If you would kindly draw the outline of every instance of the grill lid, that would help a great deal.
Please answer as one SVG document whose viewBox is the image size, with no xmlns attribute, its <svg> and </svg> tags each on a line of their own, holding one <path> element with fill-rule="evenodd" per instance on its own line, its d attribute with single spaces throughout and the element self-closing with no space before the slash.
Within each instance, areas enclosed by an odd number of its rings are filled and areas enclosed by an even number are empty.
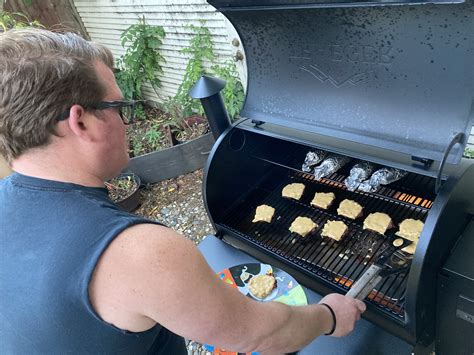
<svg viewBox="0 0 474 355">
<path fill-rule="evenodd" d="M 436 4 L 387 6 L 387 2 L 344 3 L 339 0 L 331 4 L 305 0 L 291 1 L 238 1 L 213 0 L 208 1 L 224 13 L 237 29 L 246 51 L 249 78 L 246 103 L 240 115 L 265 122 L 270 122 L 399 152 L 440 162 L 449 144 L 458 133 L 464 133 L 464 140 L 453 148 L 447 158 L 447 163 L 458 164 L 473 122 L 474 110 L 474 8 L 472 0 L 459 4 Z"/>
</svg>

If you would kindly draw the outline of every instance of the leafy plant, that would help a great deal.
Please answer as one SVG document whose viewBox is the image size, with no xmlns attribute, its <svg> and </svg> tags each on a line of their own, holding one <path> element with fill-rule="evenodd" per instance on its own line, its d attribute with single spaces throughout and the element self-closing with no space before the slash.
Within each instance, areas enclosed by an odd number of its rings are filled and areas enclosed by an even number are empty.
<svg viewBox="0 0 474 355">
<path fill-rule="evenodd" d="M 159 76 L 163 71 L 160 63 L 166 62 L 163 56 L 159 53 L 159 49 L 165 36 L 165 32 L 162 26 L 152 26 L 146 23 L 144 16 L 139 18 L 138 23 L 127 28 L 121 35 L 121 43 L 122 47 L 128 46 L 124 55 L 118 58 L 116 62 L 117 69 L 116 76 L 117 82 L 125 98 L 130 99 L 143 99 L 142 87 L 145 81 L 149 82 L 156 93 L 161 84 Z M 137 117 L 141 117 L 140 112 Z"/>
<path fill-rule="evenodd" d="M 136 135 L 132 141 L 132 148 L 133 156 L 138 156 L 143 153 L 143 152 L 145 149 L 143 142 L 143 137 L 139 136 L 141 135 Z"/>
<path fill-rule="evenodd" d="M 177 97 L 173 98 L 170 97 L 165 100 L 161 103 L 160 108 L 164 113 L 168 114 L 169 117 L 174 119 L 178 119 L 183 117 L 183 109 L 180 103 L 176 98 Z M 180 122 L 175 122 L 178 123 Z"/>
<path fill-rule="evenodd" d="M 464 151 L 464 152 L 463 156 L 470 159 L 474 159 L 474 149 L 472 149 L 468 147 L 466 147 Z"/>
<path fill-rule="evenodd" d="M 155 124 L 154 124 L 147 130 L 144 136 L 144 138 L 149 146 L 156 148 L 160 146 L 160 142 L 162 138 L 159 125 Z"/>
<path fill-rule="evenodd" d="M 222 92 L 223 98 L 229 115 L 232 120 L 239 114 L 244 102 L 245 95 L 242 84 L 238 75 L 235 64 L 232 60 L 227 60 L 222 66 L 216 65 L 213 66 L 213 71 L 216 76 L 226 81 L 226 85 Z"/>
<path fill-rule="evenodd" d="M 122 175 L 104 183 L 108 191 L 109 196 L 111 200 L 117 202 L 122 200 L 129 196 L 136 190 L 138 186 L 134 178 L 130 175 Z"/>
<path fill-rule="evenodd" d="M 36 27 L 41 28 L 45 28 L 39 21 L 35 20 L 31 21 L 25 14 L 18 12 L 11 13 L 4 11 L 0 11 L 0 31 L 4 32 L 10 29 L 17 28 Z"/>
<path fill-rule="evenodd" d="M 204 66 L 205 61 L 212 63 L 215 59 L 215 55 L 211 35 L 209 29 L 204 26 L 205 21 L 200 20 L 202 26 L 196 27 L 198 26 L 191 25 L 185 26 L 194 32 L 194 35 L 190 42 L 189 47 L 184 48 L 181 52 L 190 56 L 188 61 L 183 79 L 178 89 L 175 99 L 181 105 L 183 115 L 188 116 L 196 112 L 202 115 L 203 111 L 202 107 L 198 101 L 192 99 L 189 95 L 189 91 L 196 82 L 203 74 L 208 73 Z"/>
<path fill-rule="evenodd" d="M 227 84 L 223 94 L 224 101 L 229 113 L 232 118 L 239 113 L 243 103 L 244 95 L 243 88 L 237 73 L 234 63 L 230 60 L 222 65 L 218 64 L 210 31 L 205 25 L 205 20 L 200 20 L 201 26 L 197 27 L 192 25 L 186 26 L 194 32 L 189 47 L 183 48 L 182 53 L 190 55 L 183 80 L 174 99 L 182 106 L 182 115 L 186 117 L 195 113 L 203 115 L 203 108 L 198 100 L 194 100 L 188 95 L 189 91 L 199 78 L 204 74 L 216 75 L 226 80 Z"/>
</svg>

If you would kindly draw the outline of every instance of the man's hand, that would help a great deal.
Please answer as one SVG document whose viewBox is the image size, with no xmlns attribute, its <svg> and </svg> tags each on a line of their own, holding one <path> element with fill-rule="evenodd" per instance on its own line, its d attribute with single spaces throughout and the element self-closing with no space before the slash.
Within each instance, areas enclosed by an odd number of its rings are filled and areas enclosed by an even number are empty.
<svg viewBox="0 0 474 355">
<path fill-rule="evenodd" d="M 338 294 L 329 294 L 322 299 L 319 303 L 324 303 L 331 307 L 335 314 L 336 318 L 336 327 L 332 336 L 337 337 L 345 336 L 353 330 L 355 325 L 355 322 L 360 319 L 360 315 L 366 310 L 366 306 L 362 301 Z"/>
</svg>

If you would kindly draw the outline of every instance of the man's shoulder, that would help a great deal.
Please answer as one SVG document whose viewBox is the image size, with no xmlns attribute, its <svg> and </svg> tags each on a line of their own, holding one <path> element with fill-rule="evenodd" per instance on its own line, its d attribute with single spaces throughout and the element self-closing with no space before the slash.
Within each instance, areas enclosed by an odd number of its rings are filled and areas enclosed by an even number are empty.
<svg viewBox="0 0 474 355">
<path fill-rule="evenodd" d="M 144 267 L 148 270 L 155 267 L 162 268 L 169 268 L 177 259 L 181 259 L 185 255 L 189 255 L 194 253 L 195 246 L 193 242 L 167 227 L 160 225 L 148 223 L 139 223 L 125 229 L 114 238 L 101 257 L 101 264 L 113 265 L 113 267 L 124 267 L 129 270 L 135 269 L 138 270 Z"/>
<path fill-rule="evenodd" d="M 147 250 L 147 248 L 154 247 L 160 247 L 172 244 L 186 242 L 185 238 L 173 230 L 165 226 L 151 222 L 144 221 L 143 223 L 135 224 L 125 229 L 115 238 L 114 243 L 119 244 L 121 249 L 126 248 Z"/>
</svg>

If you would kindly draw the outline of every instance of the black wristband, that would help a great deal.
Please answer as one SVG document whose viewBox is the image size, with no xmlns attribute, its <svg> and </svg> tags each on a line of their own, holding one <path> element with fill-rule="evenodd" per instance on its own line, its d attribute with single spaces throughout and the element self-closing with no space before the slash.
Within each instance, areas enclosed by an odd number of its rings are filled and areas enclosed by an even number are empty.
<svg viewBox="0 0 474 355">
<path fill-rule="evenodd" d="M 336 316 L 332 308 L 327 304 L 323 303 L 319 303 L 319 304 L 324 306 L 327 307 L 330 312 L 332 316 L 333 321 L 333 325 L 330 331 L 330 332 L 323 334 L 326 335 L 332 335 L 334 332 L 336 328 Z"/>
</svg>

